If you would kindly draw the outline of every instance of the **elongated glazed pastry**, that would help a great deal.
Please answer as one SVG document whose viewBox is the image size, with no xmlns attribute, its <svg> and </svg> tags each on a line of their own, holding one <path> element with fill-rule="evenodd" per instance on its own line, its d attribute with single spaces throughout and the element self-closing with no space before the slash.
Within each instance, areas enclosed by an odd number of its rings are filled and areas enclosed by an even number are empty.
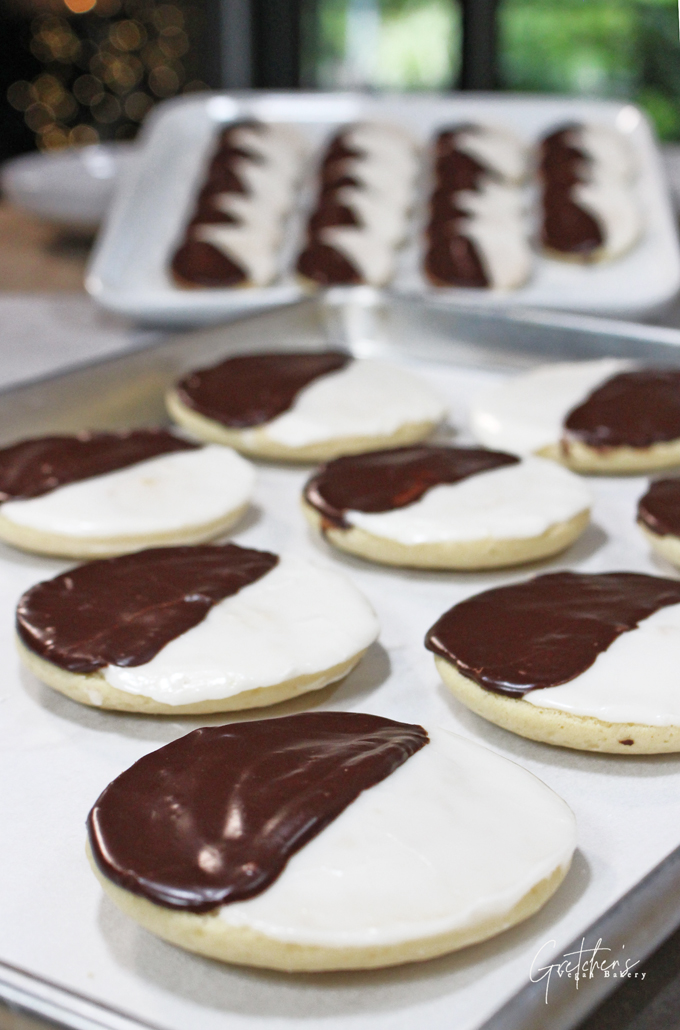
<svg viewBox="0 0 680 1030">
<path fill-rule="evenodd" d="M 171 265 L 173 277 L 179 285 L 205 287 L 267 286 L 271 284 L 279 273 L 281 243 L 286 219 L 294 203 L 297 184 L 301 174 L 306 150 L 304 141 L 297 131 L 287 126 L 252 121 L 232 124 L 222 133 L 182 242 L 174 254 Z"/>
<path fill-rule="evenodd" d="M 414 201 L 414 187 L 418 169 L 418 155 L 414 141 L 401 129 L 383 123 L 365 122 L 344 128 L 330 142 L 321 163 L 319 193 L 315 209 L 309 220 L 307 242 L 298 260 L 298 272 L 307 281 L 320 286 L 367 284 L 374 286 L 383 286 L 392 278 L 397 251 L 406 234 L 409 214 Z"/>
<path fill-rule="evenodd" d="M 319 711 L 300 715 L 199 729 L 142 758 L 104 789 L 88 818 L 89 850 L 94 871 L 109 896 L 124 912 L 150 931 L 181 947 L 227 962 L 292 971 L 363 969 L 426 959 L 493 936 L 536 912 L 558 887 L 568 869 L 575 844 L 574 817 L 564 802 L 527 771 L 466 739 L 439 728 L 430 729 L 362 713 Z"/>
<path fill-rule="evenodd" d="M 426 231 L 425 275 L 433 285 L 501 289 L 513 289 L 523 284 L 530 275 L 532 264 L 521 184 L 526 172 L 526 152 L 520 141 L 503 130 L 475 125 L 464 125 L 440 132 L 434 144 L 434 185 L 429 207 L 429 220 Z"/>
<path fill-rule="evenodd" d="M 562 127 L 548 135 L 541 142 L 539 156 L 539 173 L 542 183 L 542 245 L 547 256 L 583 263 L 617 258 L 629 251 L 639 239 L 642 229 L 641 213 L 634 192 L 635 167 L 632 153 L 626 139 L 613 128 L 595 125 L 574 124 Z"/>
</svg>

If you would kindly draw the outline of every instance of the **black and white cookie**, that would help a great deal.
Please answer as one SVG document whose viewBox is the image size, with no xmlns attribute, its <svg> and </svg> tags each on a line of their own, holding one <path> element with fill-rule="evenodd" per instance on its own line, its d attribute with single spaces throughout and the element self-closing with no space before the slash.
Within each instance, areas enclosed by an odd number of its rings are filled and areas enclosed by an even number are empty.
<svg viewBox="0 0 680 1030">
<path fill-rule="evenodd" d="M 298 559 L 228 544 L 150 549 L 116 558 L 91 562 L 30 588 L 20 600 L 17 611 L 18 648 L 23 661 L 39 679 L 77 701 L 98 707 L 151 714 L 192 714 L 258 707 L 275 703 L 320 688 L 347 675 L 378 635 L 376 616 L 362 594 L 339 572 Z"/>
<path fill-rule="evenodd" d="M 627 754 L 648 754 L 680 751 L 680 694 L 677 671 L 680 660 L 680 581 L 634 573 L 581 574 L 559 571 L 521 583 L 485 591 L 451 608 L 428 632 L 425 645 L 435 653 L 438 670 L 446 685 L 461 702 L 481 716 L 524 737 L 582 750 Z"/>
<path fill-rule="evenodd" d="M 344 454 L 404 445 L 427 437 L 445 416 L 447 408 L 436 394 L 413 373 L 375 360 L 354 360 L 346 352 L 329 350 L 320 352 L 282 352 L 235 356 L 210 368 L 197 370 L 181 380 L 166 398 L 171 417 L 199 438 L 226 444 L 251 455 L 289 461 L 322 461 Z"/>
<path fill-rule="evenodd" d="M 310 521 L 332 545 L 373 561 L 421 568 L 466 569 L 495 568 L 533 560 L 560 552 L 576 539 L 589 523 L 591 495 L 580 478 L 551 462 L 536 458 L 521 460 L 505 452 L 423 445 L 340 458 L 322 467 L 305 486 L 302 508 Z"/>
<path fill-rule="evenodd" d="M 430 730 L 363 713 L 316 712 L 276 719 L 252 721 L 200 729 L 145 756 L 106 787 L 88 818 L 90 859 L 97 877 L 112 900 L 143 927 L 178 946 L 227 962 L 291 971 L 315 971 L 380 967 L 430 958 L 490 937 L 534 914 L 556 890 L 569 867 L 575 845 L 574 817 L 565 803 L 529 772 L 468 740 L 440 728 Z"/>
<path fill-rule="evenodd" d="M 24 440 L 0 450 L 0 539 L 28 551 L 79 558 L 121 554 L 147 546 L 200 542 L 220 536 L 240 518 L 247 508 L 256 478 L 252 466 L 228 447 L 190 443 L 164 430 L 136 430 L 118 433 L 83 433 L 72 436 L 52 436 Z"/>
</svg>

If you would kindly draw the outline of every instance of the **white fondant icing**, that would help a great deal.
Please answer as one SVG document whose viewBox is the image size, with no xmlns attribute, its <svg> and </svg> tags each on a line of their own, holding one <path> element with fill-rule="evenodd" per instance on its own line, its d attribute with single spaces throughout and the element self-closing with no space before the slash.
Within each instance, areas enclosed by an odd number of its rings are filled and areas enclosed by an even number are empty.
<svg viewBox="0 0 680 1030">
<path fill-rule="evenodd" d="M 211 522 L 244 505 L 252 493 L 255 477 L 253 466 L 229 448 L 209 444 L 196 450 L 174 452 L 146 460 L 119 470 L 63 486 L 36 498 L 8 501 L 0 507 L 3 517 L 18 525 L 44 532 L 86 538 L 91 537 L 104 538 L 166 532 Z"/>
<path fill-rule="evenodd" d="M 102 672 L 111 685 L 128 693 L 144 695 L 164 704 L 181 705 L 229 697 L 257 688 L 270 686 L 304 675 L 319 674 L 364 650 L 376 639 L 379 629 L 375 614 L 365 598 L 344 575 L 328 567 L 320 567 L 297 558 L 285 557 L 266 575 L 213 607 L 203 621 L 167 644 L 148 664 L 132 667 L 107 666 Z"/>
<path fill-rule="evenodd" d="M 527 156 L 525 148 L 519 139 L 504 130 L 482 126 L 475 126 L 471 129 L 461 131 L 456 138 L 456 148 L 476 160 L 485 167 L 508 180 L 518 182 L 526 176 Z"/>
<path fill-rule="evenodd" d="M 640 236 L 642 229 L 642 219 L 640 210 L 635 197 L 627 184 L 612 179 L 598 169 L 590 182 L 575 184 L 571 191 L 575 201 L 595 218 L 601 229 L 603 237 L 603 247 L 608 257 L 615 258 L 629 250 Z"/>
<path fill-rule="evenodd" d="M 510 223 L 517 230 L 522 229 L 525 215 L 525 202 L 523 192 L 514 187 L 496 183 L 492 180 L 487 179 L 482 182 L 477 190 L 465 190 L 456 192 L 456 203 L 459 208 L 469 214 L 481 218 L 485 218 L 494 222 Z"/>
<path fill-rule="evenodd" d="M 482 472 L 454 484 L 443 484 L 431 488 L 417 501 L 409 506 L 382 513 L 368 513 L 352 510 L 344 515 L 350 524 L 378 536 L 411 545 L 449 541 L 474 541 L 488 538 L 499 539 L 527 538 L 540 535 L 556 523 L 569 520 L 592 505 L 592 496 L 581 478 L 552 462 L 538 458 L 529 458 L 518 464 Z"/>
<path fill-rule="evenodd" d="M 591 716 L 607 722 L 663 726 L 680 726 L 680 605 L 673 605 L 661 609 L 639 623 L 638 627 L 617 637 L 606 651 L 599 654 L 591 667 L 574 679 L 559 686 L 531 691 L 524 696 L 524 700 L 539 708 L 548 708 L 581 716 Z"/>
<path fill-rule="evenodd" d="M 562 363 L 543 366 L 505 381 L 493 387 L 477 399 L 471 410 L 471 428 L 476 438 L 486 446 L 519 454 L 529 454 L 562 439 L 564 421 L 570 411 L 585 400 L 588 395 L 608 379 L 630 367 L 631 363 L 620 359 L 606 358 L 594 361 Z"/>
<path fill-rule="evenodd" d="M 349 226 L 335 226 L 322 229 L 318 234 L 321 242 L 333 248 L 342 254 L 361 275 L 366 284 L 373 286 L 382 286 L 390 279 L 394 266 L 395 255 L 393 246 L 368 227 L 364 228 Z"/>
<path fill-rule="evenodd" d="M 527 280 L 531 272 L 533 263 L 533 254 L 521 222 L 505 221 L 487 217 L 475 217 L 462 220 L 458 227 L 460 234 L 473 240 L 491 288 L 501 290 L 508 290 L 518 288 Z"/>
<path fill-rule="evenodd" d="M 359 189 L 347 186 L 337 191 L 337 200 L 339 204 L 346 206 L 353 210 L 369 233 L 375 236 L 391 247 L 398 245 L 404 238 L 407 222 L 403 212 L 396 208 L 384 195 L 372 189 Z"/>
<path fill-rule="evenodd" d="M 430 730 L 431 741 L 387 778 L 362 793 L 351 805 L 289 860 L 282 874 L 267 890 L 250 900 L 222 906 L 218 917 L 234 927 L 247 927 L 281 941 L 341 947 L 393 944 L 471 927 L 486 919 L 502 921 L 505 915 L 538 883 L 569 863 L 575 847 L 575 820 L 566 803 L 529 772 L 477 744 L 441 728 Z"/>
<path fill-rule="evenodd" d="M 275 279 L 278 272 L 278 262 L 276 225 L 272 225 L 270 232 L 265 232 L 260 224 L 255 223 L 239 225 L 223 224 L 198 224 L 192 232 L 195 239 L 209 243 L 233 260 L 246 274 L 247 278 L 253 285 L 261 287 L 269 284 Z"/>
<path fill-rule="evenodd" d="M 439 422 L 446 416 L 446 406 L 430 387 L 413 374 L 394 366 L 371 360 L 351 361 L 344 369 L 318 378 L 300 391 L 291 408 L 263 427 L 269 438 L 292 448 L 335 438 L 390 435 L 407 423 Z"/>
<path fill-rule="evenodd" d="M 584 124 L 570 134 L 575 146 L 587 154 L 597 168 L 599 168 L 609 181 L 613 179 L 628 180 L 633 178 L 636 171 L 634 154 L 626 139 L 617 131 L 605 126 L 589 124 Z"/>
</svg>

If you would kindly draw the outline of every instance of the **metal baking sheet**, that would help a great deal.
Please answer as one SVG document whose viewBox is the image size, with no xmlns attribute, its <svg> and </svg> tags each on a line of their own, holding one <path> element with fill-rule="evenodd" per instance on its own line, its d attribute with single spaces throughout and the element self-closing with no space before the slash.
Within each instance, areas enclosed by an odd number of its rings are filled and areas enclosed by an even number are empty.
<svg viewBox="0 0 680 1030">
<path fill-rule="evenodd" d="M 294 976 L 220 965 L 164 944 L 137 927 L 105 900 L 84 858 L 84 818 L 103 786 L 138 757 L 201 724 L 256 717 L 262 713 L 182 719 L 120 715 L 78 706 L 20 671 L 12 646 L 12 612 L 18 596 L 25 587 L 66 567 L 64 563 L 0 548 L 0 647 L 4 673 L 0 686 L 0 812 L 4 846 L 0 866 L 0 1027 L 25 1030 L 45 1023 L 81 1030 L 186 1030 L 278 1030 L 302 1024 L 312 1030 L 450 1030 L 530 1030 L 535 1027 L 567 1030 L 621 980 L 597 967 L 593 976 L 567 977 L 564 955 L 601 944 L 600 960 L 638 963 L 680 923 L 680 756 L 627 757 L 583 754 L 523 740 L 474 716 L 447 695 L 421 642 L 426 628 L 451 604 L 494 583 L 516 581 L 539 569 L 567 567 L 591 571 L 622 569 L 674 574 L 670 567 L 653 561 L 633 522 L 634 504 L 645 485 L 641 478 L 591 480 L 597 499 L 592 528 L 563 555 L 546 563 L 500 573 L 462 574 L 390 570 L 334 553 L 309 534 L 297 509 L 297 496 L 308 470 L 262 465 L 255 510 L 232 535 L 242 544 L 292 550 L 341 566 L 373 602 L 382 624 L 381 640 L 344 683 L 271 710 L 281 714 L 309 705 L 370 711 L 412 721 L 439 722 L 529 768 L 567 800 L 578 818 L 579 849 L 567 880 L 543 910 L 525 923 L 485 943 L 429 962 L 382 971 Z M 233 351 L 345 343 L 358 355 L 380 355 L 418 370 L 450 399 L 453 423 L 464 429 L 466 408 L 476 389 L 510 372 L 548 360 L 620 355 L 680 366 L 680 332 L 528 311 L 505 317 L 397 301 L 381 308 L 370 294 L 357 294 L 353 305 L 321 306 L 308 302 L 222 327 L 176 337 L 151 348 L 7 392 L 0 406 L 0 443 L 49 431 L 153 424 L 163 419 L 162 391 L 181 371 Z M 564 975 L 552 970 L 549 984 L 541 971 L 559 963 Z"/>
</svg>

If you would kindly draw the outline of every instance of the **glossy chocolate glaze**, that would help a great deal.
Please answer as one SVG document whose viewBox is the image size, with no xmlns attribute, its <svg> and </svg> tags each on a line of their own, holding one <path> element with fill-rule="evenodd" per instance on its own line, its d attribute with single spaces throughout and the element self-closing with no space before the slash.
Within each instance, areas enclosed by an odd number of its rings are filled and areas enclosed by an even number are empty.
<svg viewBox="0 0 680 1030">
<path fill-rule="evenodd" d="M 319 190 L 316 205 L 308 220 L 306 245 L 298 257 L 296 268 L 300 275 L 322 287 L 341 285 L 359 285 L 365 281 L 361 272 L 344 253 L 322 240 L 321 234 L 324 229 L 336 226 L 359 226 L 362 222 L 352 209 L 338 199 L 338 193 L 344 187 L 362 188 L 361 182 L 351 174 L 355 161 L 363 156 L 363 152 L 347 143 L 346 130 L 337 134 L 328 144 L 319 168 Z"/>
<path fill-rule="evenodd" d="M 416 502 L 432 487 L 443 484 L 454 484 L 479 473 L 519 463 L 519 458 L 506 453 L 481 449 L 419 445 L 338 458 L 321 467 L 305 486 L 304 497 L 331 525 L 344 528 L 349 526 L 344 514 L 349 510 L 378 513 L 405 507 Z"/>
<path fill-rule="evenodd" d="M 211 367 L 194 371 L 177 384 L 177 393 L 184 404 L 205 416 L 232 428 L 245 428 L 264 424 L 291 408 L 298 393 L 306 386 L 318 378 L 345 368 L 352 358 L 346 353 L 335 350 L 316 352 L 267 353 L 236 356 Z"/>
<path fill-rule="evenodd" d="M 297 269 L 300 274 L 321 286 L 346 285 L 357 285 L 363 283 L 363 277 L 347 257 L 331 246 L 318 242 L 314 237 L 298 257 Z"/>
<path fill-rule="evenodd" d="M 261 157 L 236 141 L 238 131 L 244 128 L 262 131 L 262 126 L 255 121 L 243 120 L 228 126 L 222 134 L 208 167 L 204 183 L 198 195 L 195 207 L 187 225 L 184 239 L 173 255 L 171 262 L 171 271 L 178 284 L 210 288 L 228 288 L 243 285 L 248 279 L 247 271 L 235 261 L 212 244 L 196 239 L 196 228 L 201 225 L 224 224 L 240 224 L 240 220 L 234 216 L 221 211 L 213 204 L 216 195 L 233 193 L 247 196 L 249 192 L 240 171 L 245 162 L 260 163 Z"/>
<path fill-rule="evenodd" d="M 662 608 L 680 603 L 680 581 L 634 573 L 583 574 L 558 571 L 528 581 L 486 591 L 456 605 L 441 617 L 426 635 L 426 647 L 453 664 L 463 675 L 492 692 L 518 698 L 530 691 L 559 685 L 580 676 L 622 633 L 635 629 L 639 622 Z"/>
<path fill-rule="evenodd" d="M 478 190 L 483 179 L 489 176 L 488 170 L 476 159 L 457 149 L 457 140 L 460 132 L 472 130 L 467 125 L 440 132 L 434 143 L 434 186 L 430 201 L 430 217 L 425 233 L 427 244 L 423 265 L 425 275 L 433 285 L 473 288 L 488 288 L 491 284 L 483 265 L 479 251 L 474 241 L 461 232 L 468 217 L 457 207 L 457 193 L 466 190 Z"/>
<path fill-rule="evenodd" d="M 385 779 L 429 741 L 424 728 L 361 713 L 316 712 L 199 729 L 145 756 L 111 783 L 98 799 L 88 818 L 89 839 L 95 860 L 102 873 L 119 886 L 167 908 L 199 913 L 261 894 L 281 875 L 290 857 L 312 840 L 364 791 Z"/>
<path fill-rule="evenodd" d="M 35 654 L 72 673 L 90 673 L 109 665 L 126 667 L 143 665 L 151 660 L 165 645 L 202 621 L 214 605 L 264 576 L 278 563 L 277 555 L 228 544 L 154 548 L 110 559 L 91 562 L 30 588 L 22 597 L 17 608 L 17 630 L 22 641 Z"/>
<path fill-rule="evenodd" d="M 645 448 L 656 444 L 680 439 L 680 369 L 641 369 L 622 373 L 611 378 L 591 393 L 583 403 L 573 409 L 566 418 L 564 446 L 568 449 L 570 439 L 577 439 L 591 447 L 599 449 L 623 446 L 634 448 Z"/>
<path fill-rule="evenodd" d="M 239 265 L 210 243 L 190 238 L 178 248 L 173 257 L 171 265 L 173 274 L 178 281 L 200 287 L 228 287 L 237 286 L 247 281 L 247 274 Z M 192 225 L 200 224 L 193 221 Z"/>
<path fill-rule="evenodd" d="M 653 533 L 662 536 L 671 535 L 680 536 L 680 479 L 671 478 L 658 480 L 650 484 L 649 489 L 639 501 L 637 511 L 638 521 Z"/>
<path fill-rule="evenodd" d="M 543 182 L 543 220 L 541 230 L 542 243 L 547 249 L 586 260 L 603 246 L 604 238 L 602 228 L 595 217 L 578 204 L 572 189 L 577 183 L 589 181 L 590 171 L 590 162 L 586 154 L 572 143 L 572 134 L 579 126 L 571 125 L 557 130 L 542 141 L 540 151 L 539 172 Z"/>
<path fill-rule="evenodd" d="M 75 435 L 57 435 L 24 440 L 0 450 L 0 502 L 38 497 L 62 486 L 118 470 L 161 455 L 181 451 L 196 449 L 199 445 L 181 439 L 162 429 L 144 429 L 113 433 L 88 432 Z"/>
<path fill-rule="evenodd" d="M 490 286 L 490 281 L 485 271 L 475 244 L 471 239 L 456 232 L 454 224 L 450 223 L 445 227 L 430 227 L 430 244 L 425 257 L 424 267 L 429 280 L 436 285 L 475 288 L 486 288 Z"/>
</svg>

